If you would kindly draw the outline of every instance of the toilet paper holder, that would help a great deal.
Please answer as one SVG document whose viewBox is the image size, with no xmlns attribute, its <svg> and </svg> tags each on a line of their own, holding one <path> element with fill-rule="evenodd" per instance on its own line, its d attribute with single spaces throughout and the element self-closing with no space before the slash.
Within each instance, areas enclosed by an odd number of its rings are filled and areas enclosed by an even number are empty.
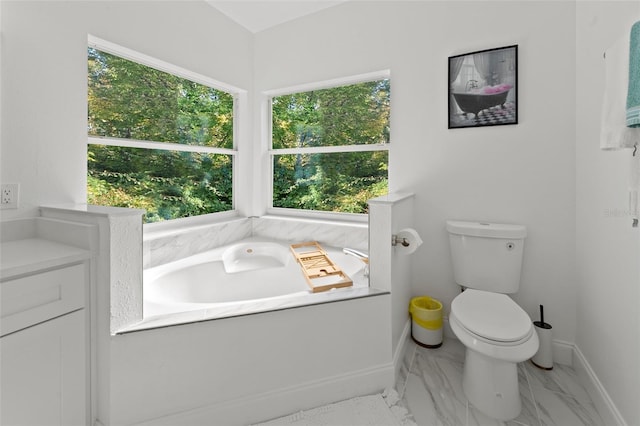
<svg viewBox="0 0 640 426">
<path fill-rule="evenodd" d="M 407 238 L 403 237 L 399 237 L 399 236 L 394 234 L 393 236 L 392 234 L 392 243 L 391 243 L 394 247 L 399 244 L 400 244 L 404 247 L 406 247 L 410 246 L 410 243 Z"/>
<path fill-rule="evenodd" d="M 401 255 L 409 255 L 413 253 L 420 247 L 423 242 L 416 230 L 411 228 L 407 228 L 399 231 L 392 235 L 391 245 L 395 248 L 397 248 L 397 253 Z"/>
</svg>

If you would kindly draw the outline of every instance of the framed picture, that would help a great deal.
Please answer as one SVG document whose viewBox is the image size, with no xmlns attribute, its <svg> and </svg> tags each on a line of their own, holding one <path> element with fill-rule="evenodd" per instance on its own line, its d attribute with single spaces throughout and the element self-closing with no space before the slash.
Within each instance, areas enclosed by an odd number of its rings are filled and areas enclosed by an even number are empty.
<svg viewBox="0 0 640 426">
<path fill-rule="evenodd" d="M 498 48 L 485 50 L 449 57 L 448 61 L 449 89 L 448 105 L 449 109 L 448 120 L 448 129 L 460 128 L 518 124 L 517 61 L 518 45 Z"/>
</svg>

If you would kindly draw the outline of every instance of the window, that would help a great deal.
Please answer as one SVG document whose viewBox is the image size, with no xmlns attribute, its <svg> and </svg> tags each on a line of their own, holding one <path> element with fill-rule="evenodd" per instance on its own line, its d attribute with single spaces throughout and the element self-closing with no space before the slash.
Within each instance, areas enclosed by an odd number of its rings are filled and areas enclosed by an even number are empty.
<svg viewBox="0 0 640 426">
<path fill-rule="evenodd" d="M 352 84 L 275 96 L 271 97 L 272 131 L 271 155 L 273 163 L 272 188 L 273 208 L 284 208 L 346 213 L 368 213 L 367 200 L 388 193 L 388 150 L 390 139 L 390 81 L 386 78 L 370 81 L 363 81 Z"/>
<path fill-rule="evenodd" d="M 203 77 L 181 70 L 181 76 L 159 69 L 178 68 L 140 55 L 143 61 L 125 59 L 139 56 L 121 48 L 108 52 L 99 44 L 88 48 L 88 203 L 118 207 L 141 208 L 147 210 L 144 222 L 153 222 L 232 210 L 234 147 L 234 95 L 213 86 Z M 184 74 L 195 75 L 195 79 L 184 78 Z M 161 66 L 149 66 L 150 61 Z M 117 55 L 123 50 L 126 55 Z"/>
</svg>

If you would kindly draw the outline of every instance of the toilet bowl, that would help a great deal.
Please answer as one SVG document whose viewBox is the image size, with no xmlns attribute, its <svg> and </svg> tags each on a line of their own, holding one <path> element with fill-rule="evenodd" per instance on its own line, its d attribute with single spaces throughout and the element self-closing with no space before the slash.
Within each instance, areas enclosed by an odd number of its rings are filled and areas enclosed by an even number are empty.
<svg viewBox="0 0 640 426">
<path fill-rule="evenodd" d="M 517 364 L 530 358 L 536 353 L 539 344 L 537 334 L 528 315 L 508 295 L 468 289 L 455 298 L 452 304 L 449 320 L 454 333 L 467 349 L 463 373 L 463 389 L 468 399 L 478 410 L 498 420 L 509 420 L 517 417 L 521 410 L 521 404 L 518 387 Z"/>
<path fill-rule="evenodd" d="M 505 225 L 476 222 L 447 221 L 447 229 L 449 233 L 455 280 L 464 290 L 452 301 L 449 319 L 451 329 L 466 348 L 463 376 L 463 388 L 468 401 L 477 409 L 492 418 L 505 421 L 516 418 L 522 409 L 518 381 L 517 363 L 524 361 L 536 354 L 539 345 L 538 336 L 529 315 L 508 295 L 519 290 L 524 238 L 526 234 L 526 228 L 520 225 Z"/>
</svg>

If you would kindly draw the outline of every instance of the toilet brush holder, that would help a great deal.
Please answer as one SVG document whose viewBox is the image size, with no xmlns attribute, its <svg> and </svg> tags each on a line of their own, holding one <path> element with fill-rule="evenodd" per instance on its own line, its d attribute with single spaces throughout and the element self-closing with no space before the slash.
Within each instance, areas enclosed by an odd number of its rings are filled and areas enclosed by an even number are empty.
<svg viewBox="0 0 640 426">
<path fill-rule="evenodd" d="M 537 352 L 531 359 L 531 361 L 536 367 L 547 370 L 553 370 L 552 337 L 552 326 L 548 323 L 544 322 L 543 306 L 540 304 L 540 321 L 534 321 L 533 323 L 539 338 L 539 347 Z"/>
</svg>

